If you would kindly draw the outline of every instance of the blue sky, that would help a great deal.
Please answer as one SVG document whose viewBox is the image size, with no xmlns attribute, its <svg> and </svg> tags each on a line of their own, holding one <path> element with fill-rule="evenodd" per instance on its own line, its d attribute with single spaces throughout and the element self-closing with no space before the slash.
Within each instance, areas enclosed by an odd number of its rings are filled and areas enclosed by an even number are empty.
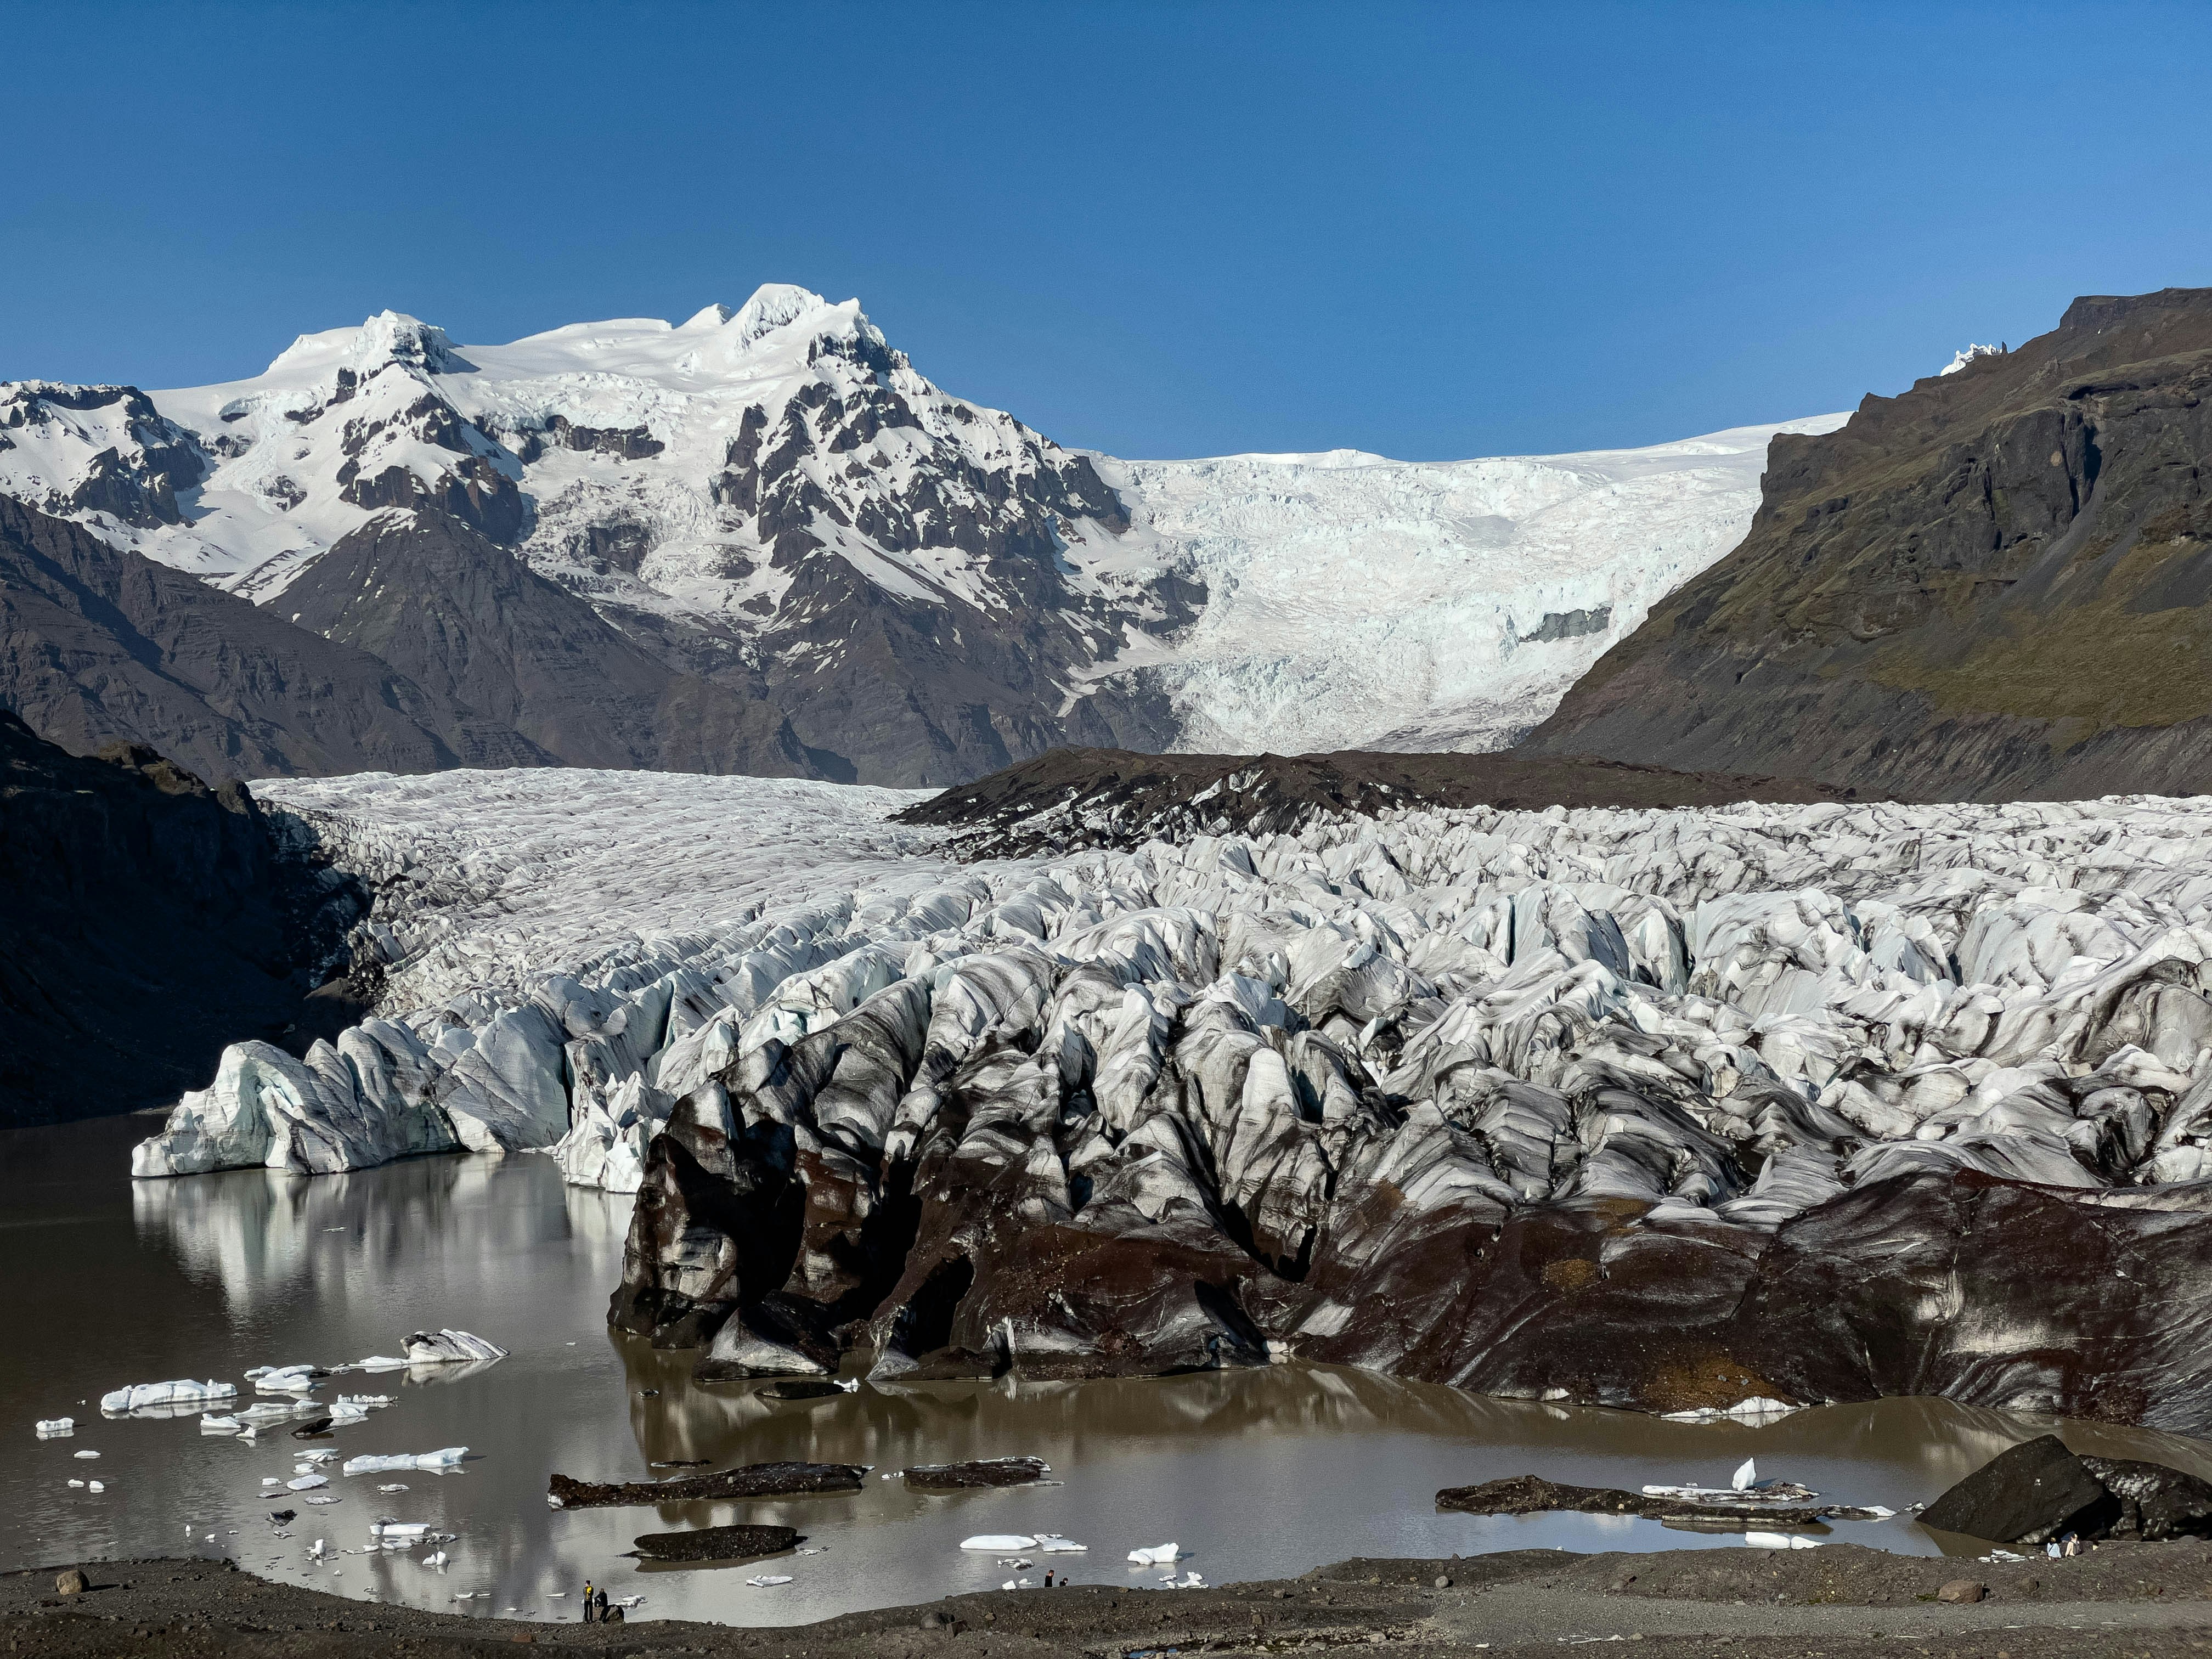
<svg viewBox="0 0 2212 1659">
<path fill-rule="evenodd" d="M 1970 339 L 2019 341 L 2050 327 L 2073 295 L 2212 283 L 2211 9 L 2199 7 L 1144 5 L 657 5 L 3 6 L 11 160 L 0 173 L 0 376 L 185 385 L 253 373 L 295 336 L 394 307 L 483 341 L 605 315 L 684 316 L 773 279 L 854 296 L 930 378 L 1066 441 L 1139 457 L 1352 447 L 1422 459 L 1633 444 L 1832 410 L 1933 371 Z"/>
</svg>

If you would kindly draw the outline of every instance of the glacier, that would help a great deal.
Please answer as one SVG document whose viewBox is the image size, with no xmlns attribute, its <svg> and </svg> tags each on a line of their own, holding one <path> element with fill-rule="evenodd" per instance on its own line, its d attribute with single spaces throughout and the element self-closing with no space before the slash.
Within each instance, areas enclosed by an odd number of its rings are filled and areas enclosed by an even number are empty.
<svg viewBox="0 0 2212 1659">
<path fill-rule="evenodd" d="M 343 1042 L 302 1062 L 337 1124 L 312 1144 L 370 1161 L 402 1140 L 358 1131 L 384 1114 L 412 1123 L 483 1093 L 465 1060 L 523 1021 L 539 1038 L 507 1051 L 507 1087 L 540 1103 L 526 1130 L 480 1150 L 550 1152 L 575 1182 L 638 1192 L 616 1321 L 700 1355 L 702 1377 L 833 1372 L 855 1342 L 883 1380 L 999 1371 L 1070 1376 L 1263 1362 L 1285 1351 L 1513 1393 L 1686 1412 L 1851 1395 L 1881 1343 L 1799 1331 L 1748 1353 L 1709 1330 L 1686 1357 L 1667 1329 L 1738 1318 L 1759 1273 L 1844 1271 L 1908 1330 L 1929 1384 L 1993 1405 L 2110 1413 L 2125 1370 L 2170 1423 L 2212 1423 L 2212 1372 L 2178 1353 L 2212 1327 L 2191 1264 L 2212 1200 L 2212 801 L 2131 798 L 1984 806 L 1845 804 L 1693 810 L 1420 811 L 1314 821 L 1295 834 L 1217 836 L 957 866 L 931 835 L 885 822 L 907 795 L 750 780 L 573 773 L 324 780 L 270 791 L 342 863 L 375 864 L 391 882 L 368 929 L 392 957 L 383 1024 L 416 1037 L 428 1081 L 397 1094 Z M 1892 1285 L 1863 1252 L 1958 1251 L 1948 1228 L 2017 1212 L 2033 1236 L 1976 1255 L 1985 1285 Z M 140 1153 L 150 1172 L 215 1144 L 189 1100 Z M 2073 1326 L 2032 1302 L 2095 1294 Z"/>
</svg>

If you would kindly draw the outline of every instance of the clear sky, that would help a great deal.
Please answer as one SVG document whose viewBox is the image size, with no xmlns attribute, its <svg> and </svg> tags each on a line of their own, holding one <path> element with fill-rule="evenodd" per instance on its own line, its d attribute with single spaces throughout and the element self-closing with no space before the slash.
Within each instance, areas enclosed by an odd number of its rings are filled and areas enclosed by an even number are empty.
<svg viewBox="0 0 2212 1659">
<path fill-rule="evenodd" d="M 1968 340 L 2014 342 L 2049 328 L 2075 294 L 2212 284 L 2212 7 L 1884 5 L 1527 6 L 945 4 L 267 6 L 0 3 L 0 81 L 10 95 L 0 192 L 0 376 L 188 385 L 253 374 L 295 336 L 397 307 L 482 342 L 608 315 L 682 317 L 773 279 L 853 296 L 930 378 L 1066 441 L 1138 458 L 1350 447 L 1422 459 L 1627 445 L 1838 409 L 1933 371 Z"/>
</svg>

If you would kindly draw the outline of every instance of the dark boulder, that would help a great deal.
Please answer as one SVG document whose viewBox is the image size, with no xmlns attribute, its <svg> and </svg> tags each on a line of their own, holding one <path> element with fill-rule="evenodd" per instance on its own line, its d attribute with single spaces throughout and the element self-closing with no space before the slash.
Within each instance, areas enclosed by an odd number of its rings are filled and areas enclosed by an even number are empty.
<svg viewBox="0 0 2212 1659">
<path fill-rule="evenodd" d="M 2001 1543 L 2042 1543 L 2069 1531 L 2088 1537 L 2102 1537 L 2120 1513 L 2120 1504 L 2057 1436 L 2046 1435 L 2013 1447 L 1944 1492 L 1919 1516 L 1923 1526 Z"/>
</svg>

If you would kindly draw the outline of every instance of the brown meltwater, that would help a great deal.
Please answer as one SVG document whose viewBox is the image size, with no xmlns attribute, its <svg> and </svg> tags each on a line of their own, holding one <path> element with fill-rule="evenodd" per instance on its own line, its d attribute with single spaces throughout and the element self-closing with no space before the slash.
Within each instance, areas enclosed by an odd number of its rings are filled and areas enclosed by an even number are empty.
<svg viewBox="0 0 2212 1659">
<path fill-rule="evenodd" d="M 1209 1583 L 1285 1576 L 1353 1555 L 1446 1556 L 1535 1547 L 1600 1552 L 1741 1544 L 1745 1535 L 1601 1516 L 1474 1517 L 1435 1511 L 1437 1489 L 1525 1473 L 1586 1486 L 1725 1482 L 1744 1457 L 1839 1503 L 1904 1510 L 2050 1423 L 1912 1399 L 1808 1410 L 1763 1426 L 1675 1424 L 1638 1414 L 1492 1399 L 1353 1371 L 1287 1364 L 1258 1370 L 1083 1383 L 949 1382 L 775 1403 L 750 1385 L 695 1385 L 688 1356 L 609 1336 L 604 1312 L 618 1274 L 628 1200 L 564 1188 L 550 1158 L 440 1158 L 313 1181 L 258 1170 L 149 1183 L 126 1178 L 128 1146 L 156 1122 L 145 1117 L 0 1134 L 0 1227 L 11 1270 L 14 1340 L 0 1346 L 0 1567 L 148 1554 L 227 1554 L 251 1571 L 351 1595 L 464 1612 L 573 1619 L 584 1579 L 644 1599 L 630 1614 L 786 1624 L 1068 1571 L 1078 1583 L 1157 1584 L 1162 1570 L 1129 1565 L 1131 1548 L 1176 1541 Z M 408 1331 L 447 1326 L 473 1331 L 511 1350 L 489 1368 L 340 1376 L 317 1392 L 394 1395 L 395 1403 L 321 1441 L 295 1442 L 281 1425 L 252 1443 L 201 1433 L 198 1417 L 104 1420 L 98 1397 L 125 1384 L 189 1376 L 238 1382 L 248 1366 L 342 1363 L 395 1351 Z M 550 1473 L 626 1480 L 781 1458 L 873 1464 L 861 1492 L 781 1501 L 556 1511 L 545 1503 Z M 740 1566 L 646 1567 L 626 1555 L 640 1533 L 737 1522 L 786 1523 L 806 1534 L 800 1552 Z M 878 1475 L 910 1464 L 1028 1454 L 1047 1461 L 1056 1485 L 927 1496 Z M 326 1506 L 286 1490 L 301 1452 L 416 1454 L 462 1444 L 471 1452 L 457 1473 L 327 1474 Z M 2075 1449 L 2159 1460 L 2212 1477 L 2212 1443 L 2069 1421 L 2056 1425 Z M 1972 1546 L 1931 1534 L 1904 1516 L 1807 1533 L 1919 1554 Z M 428 1550 L 365 1553 L 373 1521 L 420 1521 L 457 1535 L 442 1569 L 422 1565 Z M 970 1534 L 1047 1533 L 1088 1544 L 1082 1554 L 1026 1553 L 1027 1569 L 958 1547 Z M 41 1441 L 33 1422 L 70 1415 L 74 1436 Z M 280 1539 L 268 1515 L 295 1511 Z"/>
</svg>

